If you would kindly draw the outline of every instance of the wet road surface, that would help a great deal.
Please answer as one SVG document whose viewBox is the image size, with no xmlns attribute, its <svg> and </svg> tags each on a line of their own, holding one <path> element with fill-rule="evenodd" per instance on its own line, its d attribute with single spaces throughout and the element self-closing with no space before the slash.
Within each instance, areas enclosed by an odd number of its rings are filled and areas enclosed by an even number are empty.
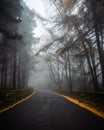
<svg viewBox="0 0 104 130">
<path fill-rule="evenodd" d="M 1 114 L 0 115 L 0 130 L 104 130 L 104 119 L 100 118 L 88 111 L 72 103 L 61 97 L 57 96 L 49 91 L 41 90 L 37 90 L 36 93 L 32 97 L 20 104 L 19 104 L 13 108 Z"/>
</svg>

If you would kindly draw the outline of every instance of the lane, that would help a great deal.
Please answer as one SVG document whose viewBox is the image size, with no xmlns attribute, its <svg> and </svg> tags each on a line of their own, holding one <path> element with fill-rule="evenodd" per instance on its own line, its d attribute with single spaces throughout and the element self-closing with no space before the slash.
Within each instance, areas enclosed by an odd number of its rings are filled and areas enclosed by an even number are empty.
<svg viewBox="0 0 104 130">
<path fill-rule="evenodd" d="M 54 94 L 48 91 L 38 90 L 35 95 L 30 98 L 22 103 L 13 108 L 12 109 L 1 114 L 0 115 L 0 130 L 8 130 L 6 129 L 15 130 L 80 130 L 103 130 L 104 128 L 104 119 L 100 118 L 88 111 L 72 103 L 61 97 L 57 96 Z"/>
</svg>

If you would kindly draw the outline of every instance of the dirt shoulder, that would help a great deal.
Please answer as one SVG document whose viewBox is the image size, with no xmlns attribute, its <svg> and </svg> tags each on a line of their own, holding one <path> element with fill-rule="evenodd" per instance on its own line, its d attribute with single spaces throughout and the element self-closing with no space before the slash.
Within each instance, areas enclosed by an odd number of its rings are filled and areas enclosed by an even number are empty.
<svg viewBox="0 0 104 130">
<path fill-rule="evenodd" d="M 1 113 L 11 108 L 20 103 L 26 99 L 31 95 L 35 92 L 34 91 L 33 88 L 26 88 L 22 89 L 1 89 L 0 92 L 0 113 Z"/>
</svg>

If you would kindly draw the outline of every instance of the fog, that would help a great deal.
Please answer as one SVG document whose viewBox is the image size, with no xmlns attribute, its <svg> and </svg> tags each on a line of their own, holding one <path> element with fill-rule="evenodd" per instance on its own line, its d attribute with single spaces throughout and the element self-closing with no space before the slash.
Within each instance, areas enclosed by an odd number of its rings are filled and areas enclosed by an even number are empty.
<svg viewBox="0 0 104 130">
<path fill-rule="evenodd" d="M 39 57 L 40 62 L 39 60 L 39 64 L 38 62 L 35 69 L 37 70 L 35 71 L 31 71 L 29 79 L 29 81 L 28 85 L 36 89 L 36 88 L 43 89 L 52 89 L 57 88 L 56 84 L 52 81 L 50 77 L 47 63 L 43 60 L 45 59 L 40 59 Z"/>
</svg>

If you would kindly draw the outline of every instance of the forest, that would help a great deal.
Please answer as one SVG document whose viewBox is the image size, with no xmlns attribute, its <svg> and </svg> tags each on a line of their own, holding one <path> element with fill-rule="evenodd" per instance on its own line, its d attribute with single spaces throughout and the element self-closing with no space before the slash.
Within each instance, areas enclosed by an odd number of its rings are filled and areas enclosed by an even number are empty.
<svg viewBox="0 0 104 130">
<path fill-rule="evenodd" d="M 49 17 L 45 18 L 37 13 L 32 9 L 27 6 L 24 1 L 20 0 L 0 0 L 0 61 L 0 87 L 3 88 L 13 88 L 13 89 L 26 87 L 28 84 L 29 77 L 32 70 L 36 69 L 35 65 L 38 57 L 40 55 L 42 56 L 48 65 L 49 74 L 51 79 L 58 87 L 58 89 L 67 89 L 71 91 L 104 91 L 104 0 L 43 0 L 46 4 L 47 9 L 51 14 Z M 34 37 L 33 31 L 37 26 L 36 21 L 37 19 L 42 22 L 47 33 L 46 37 L 45 35 L 44 45 L 41 45 L 40 49 L 36 54 L 31 48 L 36 45 L 41 38 Z"/>
<path fill-rule="evenodd" d="M 3 88 L 12 88 L 10 89 L 22 88 L 26 87 L 28 83 L 29 74 L 31 69 L 32 69 L 34 60 L 31 61 L 31 55 L 33 54 L 32 47 L 31 49 L 32 44 L 35 44 L 38 39 L 35 39 L 33 36 L 33 30 L 36 26 L 36 21 L 35 23 L 34 17 L 35 13 L 34 10 L 30 10 L 24 1 L 18 0 L 0 0 L 0 43 L 0 87 Z"/>
<path fill-rule="evenodd" d="M 67 87 L 70 91 L 103 91 L 104 89 L 104 1 L 102 0 L 51 0 L 46 2 L 50 5 L 49 6 L 47 10 L 50 9 L 51 16 L 50 19 L 45 19 L 39 18 L 44 21 L 43 22 L 45 25 L 48 32 L 48 35 L 47 40 L 45 46 L 41 49 L 47 52 L 47 57 L 46 59 L 48 63 L 50 75 L 51 79 L 59 86 L 59 89 L 64 89 L 66 85 Z M 54 14 L 52 8 L 56 11 Z"/>
</svg>

